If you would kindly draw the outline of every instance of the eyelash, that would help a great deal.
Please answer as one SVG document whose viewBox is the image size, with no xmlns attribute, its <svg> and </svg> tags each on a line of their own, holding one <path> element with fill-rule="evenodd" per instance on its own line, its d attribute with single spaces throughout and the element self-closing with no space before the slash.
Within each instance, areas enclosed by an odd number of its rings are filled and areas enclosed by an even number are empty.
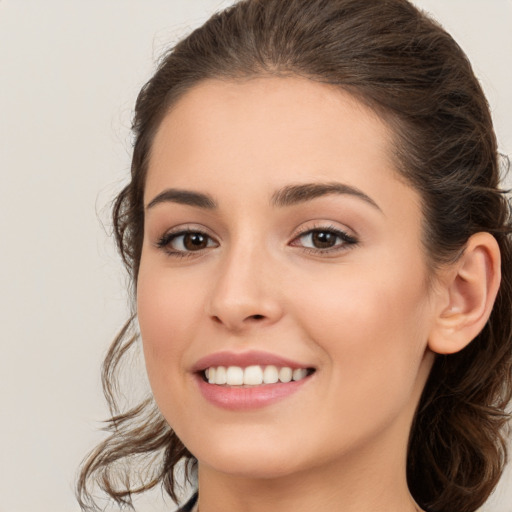
<svg viewBox="0 0 512 512">
<path fill-rule="evenodd" d="M 358 239 L 344 231 L 331 225 L 329 226 L 324 226 L 320 225 L 318 226 L 310 227 L 302 231 L 292 240 L 291 245 L 296 246 L 292 243 L 307 235 L 313 236 L 314 233 L 326 233 L 330 235 L 334 235 L 342 241 L 333 247 L 321 249 L 320 248 L 306 247 L 302 246 L 302 249 L 306 252 L 314 254 L 325 254 L 341 252 L 357 245 L 358 243 Z"/>
<path fill-rule="evenodd" d="M 196 251 L 178 250 L 171 248 L 171 243 L 180 237 L 183 237 L 187 235 L 199 235 L 206 238 L 209 242 L 213 240 L 213 238 L 205 232 L 198 229 L 186 228 L 176 232 L 170 232 L 166 233 L 160 237 L 156 244 L 158 248 L 163 250 L 170 256 L 179 258 L 192 257 L 201 252 L 205 249 L 200 249 Z"/>
<path fill-rule="evenodd" d="M 355 237 L 333 226 L 317 226 L 305 229 L 297 234 L 290 244 L 295 247 L 301 247 L 305 252 L 315 254 L 326 254 L 346 250 L 357 245 L 359 241 Z M 196 250 L 178 250 L 170 248 L 171 243 L 180 237 L 188 235 L 199 235 L 208 239 L 208 243 L 214 239 L 209 235 L 203 231 L 191 228 L 189 229 L 183 229 L 177 232 L 166 233 L 160 237 L 156 244 L 158 248 L 163 250 L 170 256 L 180 258 L 192 257 L 202 252 L 208 247 Z M 324 233 L 333 235 L 342 241 L 333 247 L 323 248 L 306 247 L 294 244 L 294 242 L 308 235 L 312 237 L 314 233 Z"/>
</svg>

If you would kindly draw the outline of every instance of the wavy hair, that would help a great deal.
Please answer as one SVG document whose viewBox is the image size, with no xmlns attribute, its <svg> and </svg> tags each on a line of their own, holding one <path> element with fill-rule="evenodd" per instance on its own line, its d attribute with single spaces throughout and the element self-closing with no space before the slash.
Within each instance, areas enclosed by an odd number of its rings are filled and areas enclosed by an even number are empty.
<svg viewBox="0 0 512 512">
<path fill-rule="evenodd" d="M 485 502 L 500 478 L 507 456 L 506 441 L 507 409 L 512 393 L 512 275 L 511 214 L 508 199 L 500 187 L 499 156 L 487 100 L 464 52 L 444 29 L 406 0 L 243 0 L 215 15 L 168 51 L 138 96 L 133 121 L 134 144 L 130 183 L 117 195 L 112 212 L 117 245 L 130 276 L 135 299 L 144 225 L 143 197 L 146 171 L 154 135 L 167 111 L 190 89 L 206 79 L 238 80 L 265 75 L 300 76 L 339 87 L 374 109 L 393 130 L 396 165 L 403 178 L 421 194 L 424 219 L 423 242 L 432 270 L 459 257 L 470 235 L 483 231 L 493 234 L 499 244 L 502 260 L 502 282 L 490 319 L 480 334 L 460 353 L 437 356 L 414 418 L 408 446 L 407 474 L 409 489 L 419 505 L 434 512 L 473 512 Z M 83 462 L 76 491 L 82 510 L 96 510 L 91 488 L 95 483 L 117 503 L 131 506 L 133 496 L 160 484 L 175 501 L 179 482 L 175 472 L 181 460 L 191 469 L 196 462 L 160 414 L 151 397 L 127 410 L 118 410 L 116 375 L 138 337 L 132 316 L 112 344 L 103 366 L 103 387 L 113 415 L 108 424 L 109 436 Z"/>
</svg>

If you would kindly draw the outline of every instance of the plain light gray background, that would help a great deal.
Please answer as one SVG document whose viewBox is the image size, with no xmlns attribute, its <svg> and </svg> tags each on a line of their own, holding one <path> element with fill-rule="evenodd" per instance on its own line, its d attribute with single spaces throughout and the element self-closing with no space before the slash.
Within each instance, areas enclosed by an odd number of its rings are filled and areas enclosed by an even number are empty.
<svg viewBox="0 0 512 512">
<path fill-rule="evenodd" d="M 81 457 L 103 436 L 97 431 L 106 413 L 99 384 L 99 367 L 106 348 L 128 313 L 123 270 L 108 236 L 108 204 L 128 175 L 130 147 L 129 127 L 132 107 L 139 88 L 150 75 L 161 50 L 231 1 L 209 0 L 43 0 L 0 0 L 0 236 L 0 321 L 2 337 L 0 363 L 0 512 L 78 512 L 73 495 L 74 476 Z M 501 151 L 512 155 L 512 0 L 415 0 L 431 13 L 452 33 L 470 57 L 491 103 Z M 512 512 L 512 474 L 506 473 L 496 494 L 484 512 Z M 158 494 L 140 505 L 139 512 L 173 510 L 159 500 Z"/>
</svg>

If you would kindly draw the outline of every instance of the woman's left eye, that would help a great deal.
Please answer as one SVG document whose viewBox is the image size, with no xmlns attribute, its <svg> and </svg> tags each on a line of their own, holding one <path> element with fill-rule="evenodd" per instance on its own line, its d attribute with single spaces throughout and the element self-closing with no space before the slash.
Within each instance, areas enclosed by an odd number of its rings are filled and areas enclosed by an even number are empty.
<svg viewBox="0 0 512 512">
<path fill-rule="evenodd" d="M 345 232 L 334 228 L 316 228 L 307 231 L 294 239 L 291 245 L 295 246 L 299 246 L 318 252 L 327 252 L 331 250 L 336 250 L 348 245 L 353 245 L 357 243 L 357 239 Z"/>
</svg>

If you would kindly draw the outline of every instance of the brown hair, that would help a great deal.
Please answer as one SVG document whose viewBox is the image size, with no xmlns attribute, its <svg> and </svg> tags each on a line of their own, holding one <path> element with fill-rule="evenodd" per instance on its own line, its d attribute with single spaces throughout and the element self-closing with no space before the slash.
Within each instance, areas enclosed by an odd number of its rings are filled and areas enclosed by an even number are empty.
<svg viewBox="0 0 512 512">
<path fill-rule="evenodd" d="M 401 175 L 423 196 L 424 244 L 432 269 L 459 257 L 470 235 L 482 231 L 492 233 L 500 245 L 502 260 L 502 283 L 489 321 L 474 341 L 460 353 L 437 356 L 417 410 L 410 436 L 408 454 L 408 481 L 411 493 L 421 506 L 432 511 L 472 512 L 484 502 L 498 482 L 506 460 L 506 408 L 511 397 L 512 275 L 511 217 L 508 201 L 499 187 L 499 167 L 497 145 L 486 99 L 463 51 L 441 27 L 405 0 L 244 0 L 215 15 L 168 52 L 137 98 L 133 127 L 135 138 L 130 182 L 121 192 L 114 203 L 113 216 L 117 244 L 135 289 L 140 260 L 144 224 L 143 197 L 145 178 L 153 137 L 164 115 L 179 98 L 196 84 L 210 78 L 233 80 L 261 75 L 300 76 L 338 86 L 373 108 L 390 124 L 395 135 L 396 162 Z M 120 364 L 138 338 L 131 318 L 115 340 L 103 365 L 103 387 L 113 415 L 109 423 L 110 436 L 84 461 L 78 484 L 78 498 L 83 509 L 95 510 L 89 484 L 95 482 L 118 503 L 131 505 L 132 494 L 142 492 L 161 482 L 168 493 L 176 500 L 175 470 L 179 461 L 196 462 L 157 410 L 151 398 L 126 411 L 117 410 L 116 375 Z"/>
</svg>

